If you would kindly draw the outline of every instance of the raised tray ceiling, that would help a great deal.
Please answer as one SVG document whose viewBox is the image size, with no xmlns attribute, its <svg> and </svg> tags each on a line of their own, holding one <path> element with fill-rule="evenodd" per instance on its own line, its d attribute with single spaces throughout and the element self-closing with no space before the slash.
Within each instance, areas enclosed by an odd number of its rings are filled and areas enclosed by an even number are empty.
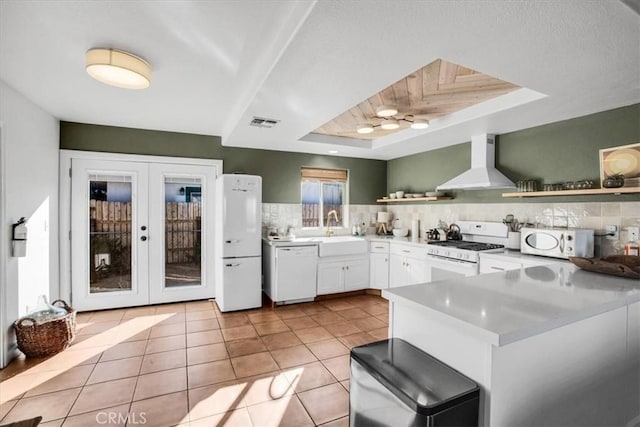
<svg viewBox="0 0 640 427">
<path fill-rule="evenodd" d="M 314 133 L 367 140 L 371 140 L 397 132 L 409 127 L 411 123 L 404 121 L 399 121 L 400 127 L 395 130 L 386 130 L 376 127 L 375 132 L 368 134 L 360 134 L 356 131 L 358 124 L 369 123 L 377 125 L 383 120 L 376 116 L 375 109 L 382 104 L 398 106 L 398 113 L 395 117 L 399 119 L 408 115 L 429 120 L 444 116 L 490 99 L 517 90 L 519 86 L 453 63 L 438 59 L 379 92 L 316 129 Z"/>
</svg>

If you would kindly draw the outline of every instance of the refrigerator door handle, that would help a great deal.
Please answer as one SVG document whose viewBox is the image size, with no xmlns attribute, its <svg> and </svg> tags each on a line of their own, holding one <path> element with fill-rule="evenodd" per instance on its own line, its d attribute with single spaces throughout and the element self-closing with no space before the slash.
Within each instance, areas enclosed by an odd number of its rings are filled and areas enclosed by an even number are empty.
<svg viewBox="0 0 640 427">
<path fill-rule="evenodd" d="M 224 265 L 226 266 L 224 267 L 237 267 L 241 265 L 238 263 L 233 264 L 229 263 Z"/>
<path fill-rule="evenodd" d="M 241 241 L 238 239 L 234 239 L 236 240 L 227 240 L 224 242 L 230 244 L 233 243 L 238 243 Z"/>
</svg>

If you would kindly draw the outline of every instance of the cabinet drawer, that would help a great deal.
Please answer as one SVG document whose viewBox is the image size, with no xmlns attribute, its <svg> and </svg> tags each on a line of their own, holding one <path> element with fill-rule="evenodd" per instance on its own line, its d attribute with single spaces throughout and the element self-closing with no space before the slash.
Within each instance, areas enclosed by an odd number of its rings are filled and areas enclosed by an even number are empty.
<svg viewBox="0 0 640 427">
<path fill-rule="evenodd" d="M 370 253 L 383 253 L 388 254 L 389 252 L 389 242 L 381 242 L 374 241 L 370 242 Z"/>
<path fill-rule="evenodd" d="M 514 270 L 519 270 L 522 266 L 522 264 L 517 262 L 513 262 L 491 259 L 489 260 L 485 259 L 481 259 L 480 264 L 480 274 L 490 273 L 494 272 Z"/>
<path fill-rule="evenodd" d="M 396 255 L 404 257 L 408 257 L 420 260 L 427 260 L 427 249 L 423 248 L 406 245 L 400 244 L 391 244 L 390 247 L 390 253 Z"/>
</svg>

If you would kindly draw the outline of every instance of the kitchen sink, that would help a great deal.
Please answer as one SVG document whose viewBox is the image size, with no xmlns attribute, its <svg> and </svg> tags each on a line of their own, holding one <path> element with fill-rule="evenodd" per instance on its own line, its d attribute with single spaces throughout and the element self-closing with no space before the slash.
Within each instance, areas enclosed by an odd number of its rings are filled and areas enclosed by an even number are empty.
<svg viewBox="0 0 640 427">
<path fill-rule="evenodd" d="M 367 241 L 361 238 L 350 236 L 333 236 L 331 237 L 317 237 L 313 239 L 319 242 L 319 256 L 324 257 L 348 255 L 362 254 L 367 253 L 368 249 Z"/>
</svg>

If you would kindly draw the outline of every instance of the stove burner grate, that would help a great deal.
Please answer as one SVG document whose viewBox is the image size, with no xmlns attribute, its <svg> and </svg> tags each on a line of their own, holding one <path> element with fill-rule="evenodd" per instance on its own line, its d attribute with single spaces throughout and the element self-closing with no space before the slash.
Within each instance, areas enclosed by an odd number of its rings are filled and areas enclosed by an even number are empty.
<svg viewBox="0 0 640 427">
<path fill-rule="evenodd" d="M 451 240 L 447 241 L 437 242 L 428 243 L 438 246 L 453 247 L 459 249 L 474 251 L 482 251 L 496 249 L 504 248 L 504 245 L 500 244 L 484 243 L 478 242 L 474 242 L 455 240 Z"/>
</svg>

